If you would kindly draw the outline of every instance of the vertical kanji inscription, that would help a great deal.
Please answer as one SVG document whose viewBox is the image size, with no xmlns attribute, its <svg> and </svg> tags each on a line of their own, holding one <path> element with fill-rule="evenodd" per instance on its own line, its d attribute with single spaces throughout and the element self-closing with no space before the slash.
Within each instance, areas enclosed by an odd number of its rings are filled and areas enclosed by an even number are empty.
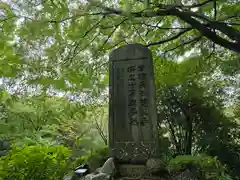
<svg viewBox="0 0 240 180">
<path fill-rule="evenodd" d="M 135 163 L 144 162 L 149 158 L 158 156 L 158 146 L 157 127 L 154 80 L 153 65 L 151 52 L 145 46 L 138 44 L 133 44 L 121 47 L 113 51 L 110 55 L 110 78 L 109 91 L 110 95 L 109 104 L 109 146 L 113 156 L 121 162 L 128 162 Z"/>
</svg>

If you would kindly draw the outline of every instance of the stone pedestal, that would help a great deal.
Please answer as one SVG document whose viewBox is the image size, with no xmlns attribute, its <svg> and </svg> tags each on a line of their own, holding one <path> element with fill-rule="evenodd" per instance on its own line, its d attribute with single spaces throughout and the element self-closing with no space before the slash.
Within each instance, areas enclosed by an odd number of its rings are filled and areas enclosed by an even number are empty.
<svg viewBox="0 0 240 180">
<path fill-rule="evenodd" d="M 110 73 L 109 89 L 109 145 L 111 156 L 117 160 L 116 168 L 120 177 L 138 179 L 151 173 L 146 165 L 147 161 L 150 159 L 159 157 L 159 143 L 157 128 L 157 120 L 155 96 L 155 87 L 154 80 L 153 61 L 151 51 L 146 47 L 140 44 L 128 44 L 112 51 L 109 57 L 109 75 Z"/>
<path fill-rule="evenodd" d="M 121 177 L 136 178 L 143 177 L 147 173 L 145 165 L 141 165 L 125 164 L 121 164 L 123 165 L 118 165 L 118 168 L 119 174 Z"/>
</svg>

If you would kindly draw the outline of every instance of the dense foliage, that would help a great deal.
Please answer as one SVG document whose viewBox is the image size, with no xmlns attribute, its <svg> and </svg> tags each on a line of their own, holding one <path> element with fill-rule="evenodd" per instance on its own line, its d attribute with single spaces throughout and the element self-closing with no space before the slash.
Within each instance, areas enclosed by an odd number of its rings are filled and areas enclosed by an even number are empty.
<svg viewBox="0 0 240 180">
<path fill-rule="evenodd" d="M 234 179 L 240 179 L 239 169 L 240 165 L 240 134 L 239 130 L 240 116 L 239 74 L 240 30 L 239 1 L 235 0 L 130 0 L 107 0 L 103 1 L 93 0 L 80 1 L 74 0 L 14 0 L 0 1 L 0 157 L 0 171 L 2 178 L 13 179 L 17 178 L 24 179 L 52 179 L 61 178 L 71 169 L 83 162 L 90 162 L 94 168 L 102 164 L 109 155 L 105 148 L 107 144 L 108 96 L 108 53 L 113 49 L 129 43 L 141 43 L 150 48 L 153 54 L 154 64 L 159 134 L 162 158 L 172 167 L 185 167 L 186 162 L 196 166 L 205 177 L 211 179 L 208 174 L 211 170 L 215 179 L 228 179 L 227 173 Z M 30 173 L 33 169 L 37 174 Z M 203 153 L 208 156 L 198 156 Z M 22 171 L 15 170 L 20 167 Z"/>
<path fill-rule="evenodd" d="M 7 156 L 1 158 L 0 175 L 0 179 L 12 179 L 16 179 L 23 180 L 27 179 L 32 180 L 44 180 L 42 179 L 51 180 L 57 180 L 62 179 L 67 171 L 68 165 L 68 159 L 70 155 L 70 150 L 65 147 L 61 146 L 54 146 L 50 147 L 46 146 L 29 146 L 22 149 L 18 148 L 12 149 Z"/>
<path fill-rule="evenodd" d="M 194 177 L 200 179 L 213 180 L 220 179 L 227 180 L 231 180 L 231 177 L 225 173 L 225 167 L 215 158 L 203 155 L 197 156 L 190 156 L 185 155 L 183 156 L 178 156 L 170 161 L 168 167 L 168 168 L 170 172 L 180 172 L 184 170 L 189 169 L 193 172 L 192 177 Z"/>
</svg>

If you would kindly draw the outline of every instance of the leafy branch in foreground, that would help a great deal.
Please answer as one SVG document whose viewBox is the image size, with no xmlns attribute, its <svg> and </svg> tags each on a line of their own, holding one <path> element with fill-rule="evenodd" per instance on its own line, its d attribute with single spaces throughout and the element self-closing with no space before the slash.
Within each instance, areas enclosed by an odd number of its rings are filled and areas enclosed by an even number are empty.
<svg viewBox="0 0 240 180">
<path fill-rule="evenodd" d="M 182 20 L 191 25 L 193 29 L 197 29 L 199 32 L 210 40 L 219 45 L 236 52 L 240 52 L 240 31 L 229 26 L 227 23 L 209 19 L 209 18 L 203 15 L 200 15 L 189 10 L 190 9 L 186 10 L 186 6 L 180 6 L 160 4 L 152 4 L 152 9 L 149 9 L 138 12 L 134 12 L 128 13 L 121 10 L 115 9 L 100 5 L 97 5 L 97 7 L 101 7 L 105 13 L 113 14 L 123 16 L 129 16 L 137 18 L 150 18 L 162 16 L 175 16 Z M 214 1 L 207 1 L 205 3 L 201 3 L 187 8 L 200 7 Z M 146 46 L 156 45 L 167 42 L 163 40 L 155 43 L 151 43 Z M 219 33 L 220 33 L 228 38 L 223 38 Z M 181 34 L 180 32 L 176 37 L 177 39 Z M 174 40 L 171 37 L 168 41 Z M 216 34 L 216 30 L 220 32 Z"/>
<path fill-rule="evenodd" d="M 59 15 L 57 19 L 49 17 L 50 18 L 37 18 L 20 15 L 11 16 L 11 18 L 15 17 L 22 18 L 29 21 L 42 23 L 44 22 L 53 24 L 60 23 L 64 23 L 67 21 L 75 21 L 79 19 L 86 18 L 102 17 L 106 20 L 98 23 L 96 28 L 88 31 L 94 31 L 97 29 L 101 30 L 112 28 L 113 30 L 107 33 L 109 36 L 103 41 L 102 46 L 104 46 L 110 41 L 110 37 L 115 33 L 114 27 L 124 29 L 120 22 L 119 26 L 113 25 L 103 26 L 109 21 L 107 17 L 112 17 L 116 22 L 117 17 L 125 19 L 129 27 L 136 25 L 140 25 L 134 29 L 142 28 L 142 26 L 148 26 L 147 31 L 152 30 L 150 31 L 165 30 L 165 35 L 173 38 L 169 38 L 161 39 L 162 33 L 158 35 L 150 42 L 146 43 L 146 46 L 155 46 L 173 42 L 181 37 L 184 33 L 176 31 L 177 29 L 185 31 L 187 29 L 197 30 L 204 37 L 216 44 L 232 51 L 236 52 L 240 52 L 240 32 L 237 24 L 237 20 L 240 16 L 237 4 L 228 2 L 221 0 L 208 0 L 198 3 L 194 1 L 190 4 L 172 4 L 171 2 L 161 3 L 154 1 L 150 1 L 148 8 L 144 8 L 145 1 L 138 0 L 135 5 L 125 2 L 124 0 L 120 1 L 118 5 L 113 8 L 110 1 L 107 1 L 103 3 L 96 1 L 89 0 L 87 4 L 83 4 L 79 3 L 79 9 L 74 9 L 74 12 L 70 12 L 69 7 L 64 7 L 69 11 L 67 16 L 61 16 Z M 156 26 L 154 21 L 158 19 L 162 17 L 161 26 Z M 140 38 L 144 36 L 144 32 L 139 32 L 138 34 Z M 7 17 L 1 21 L 5 21 L 9 19 L 9 17 Z M 226 8 L 234 10 L 227 12 Z M 47 2 L 44 2 L 44 6 L 48 6 Z M 172 22 L 167 22 L 167 19 L 172 20 Z M 193 37 L 191 41 L 197 41 Z M 214 10 L 214 15 L 210 12 Z M 176 27 L 177 23 L 181 26 Z M 221 10 L 221 14 L 217 12 Z M 178 48 L 170 48 L 174 50 Z M 182 46 L 186 45 L 184 42 Z M 125 3 L 126 5 L 121 5 Z"/>
</svg>

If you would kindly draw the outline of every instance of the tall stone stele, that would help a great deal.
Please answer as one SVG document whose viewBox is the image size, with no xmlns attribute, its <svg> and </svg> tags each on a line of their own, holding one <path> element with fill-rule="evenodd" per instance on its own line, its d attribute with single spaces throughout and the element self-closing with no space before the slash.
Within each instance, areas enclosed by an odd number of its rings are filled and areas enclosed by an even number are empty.
<svg viewBox="0 0 240 180">
<path fill-rule="evenodd" d="M 153 158 L 158 158 L 159 146 L 157 127 L 156 105 L 155 100 L 155 91 L 152 55 L 149 49 L 140 44 L 130 44 L 112 51 L 110 55 L 110 83 L 109 92 L 110 96 L 109 113 L 109 146 L 113 157 L 116 158 L 119 163 L 128 164 L 145 164 L 148 159 Z"/>
</svg>

